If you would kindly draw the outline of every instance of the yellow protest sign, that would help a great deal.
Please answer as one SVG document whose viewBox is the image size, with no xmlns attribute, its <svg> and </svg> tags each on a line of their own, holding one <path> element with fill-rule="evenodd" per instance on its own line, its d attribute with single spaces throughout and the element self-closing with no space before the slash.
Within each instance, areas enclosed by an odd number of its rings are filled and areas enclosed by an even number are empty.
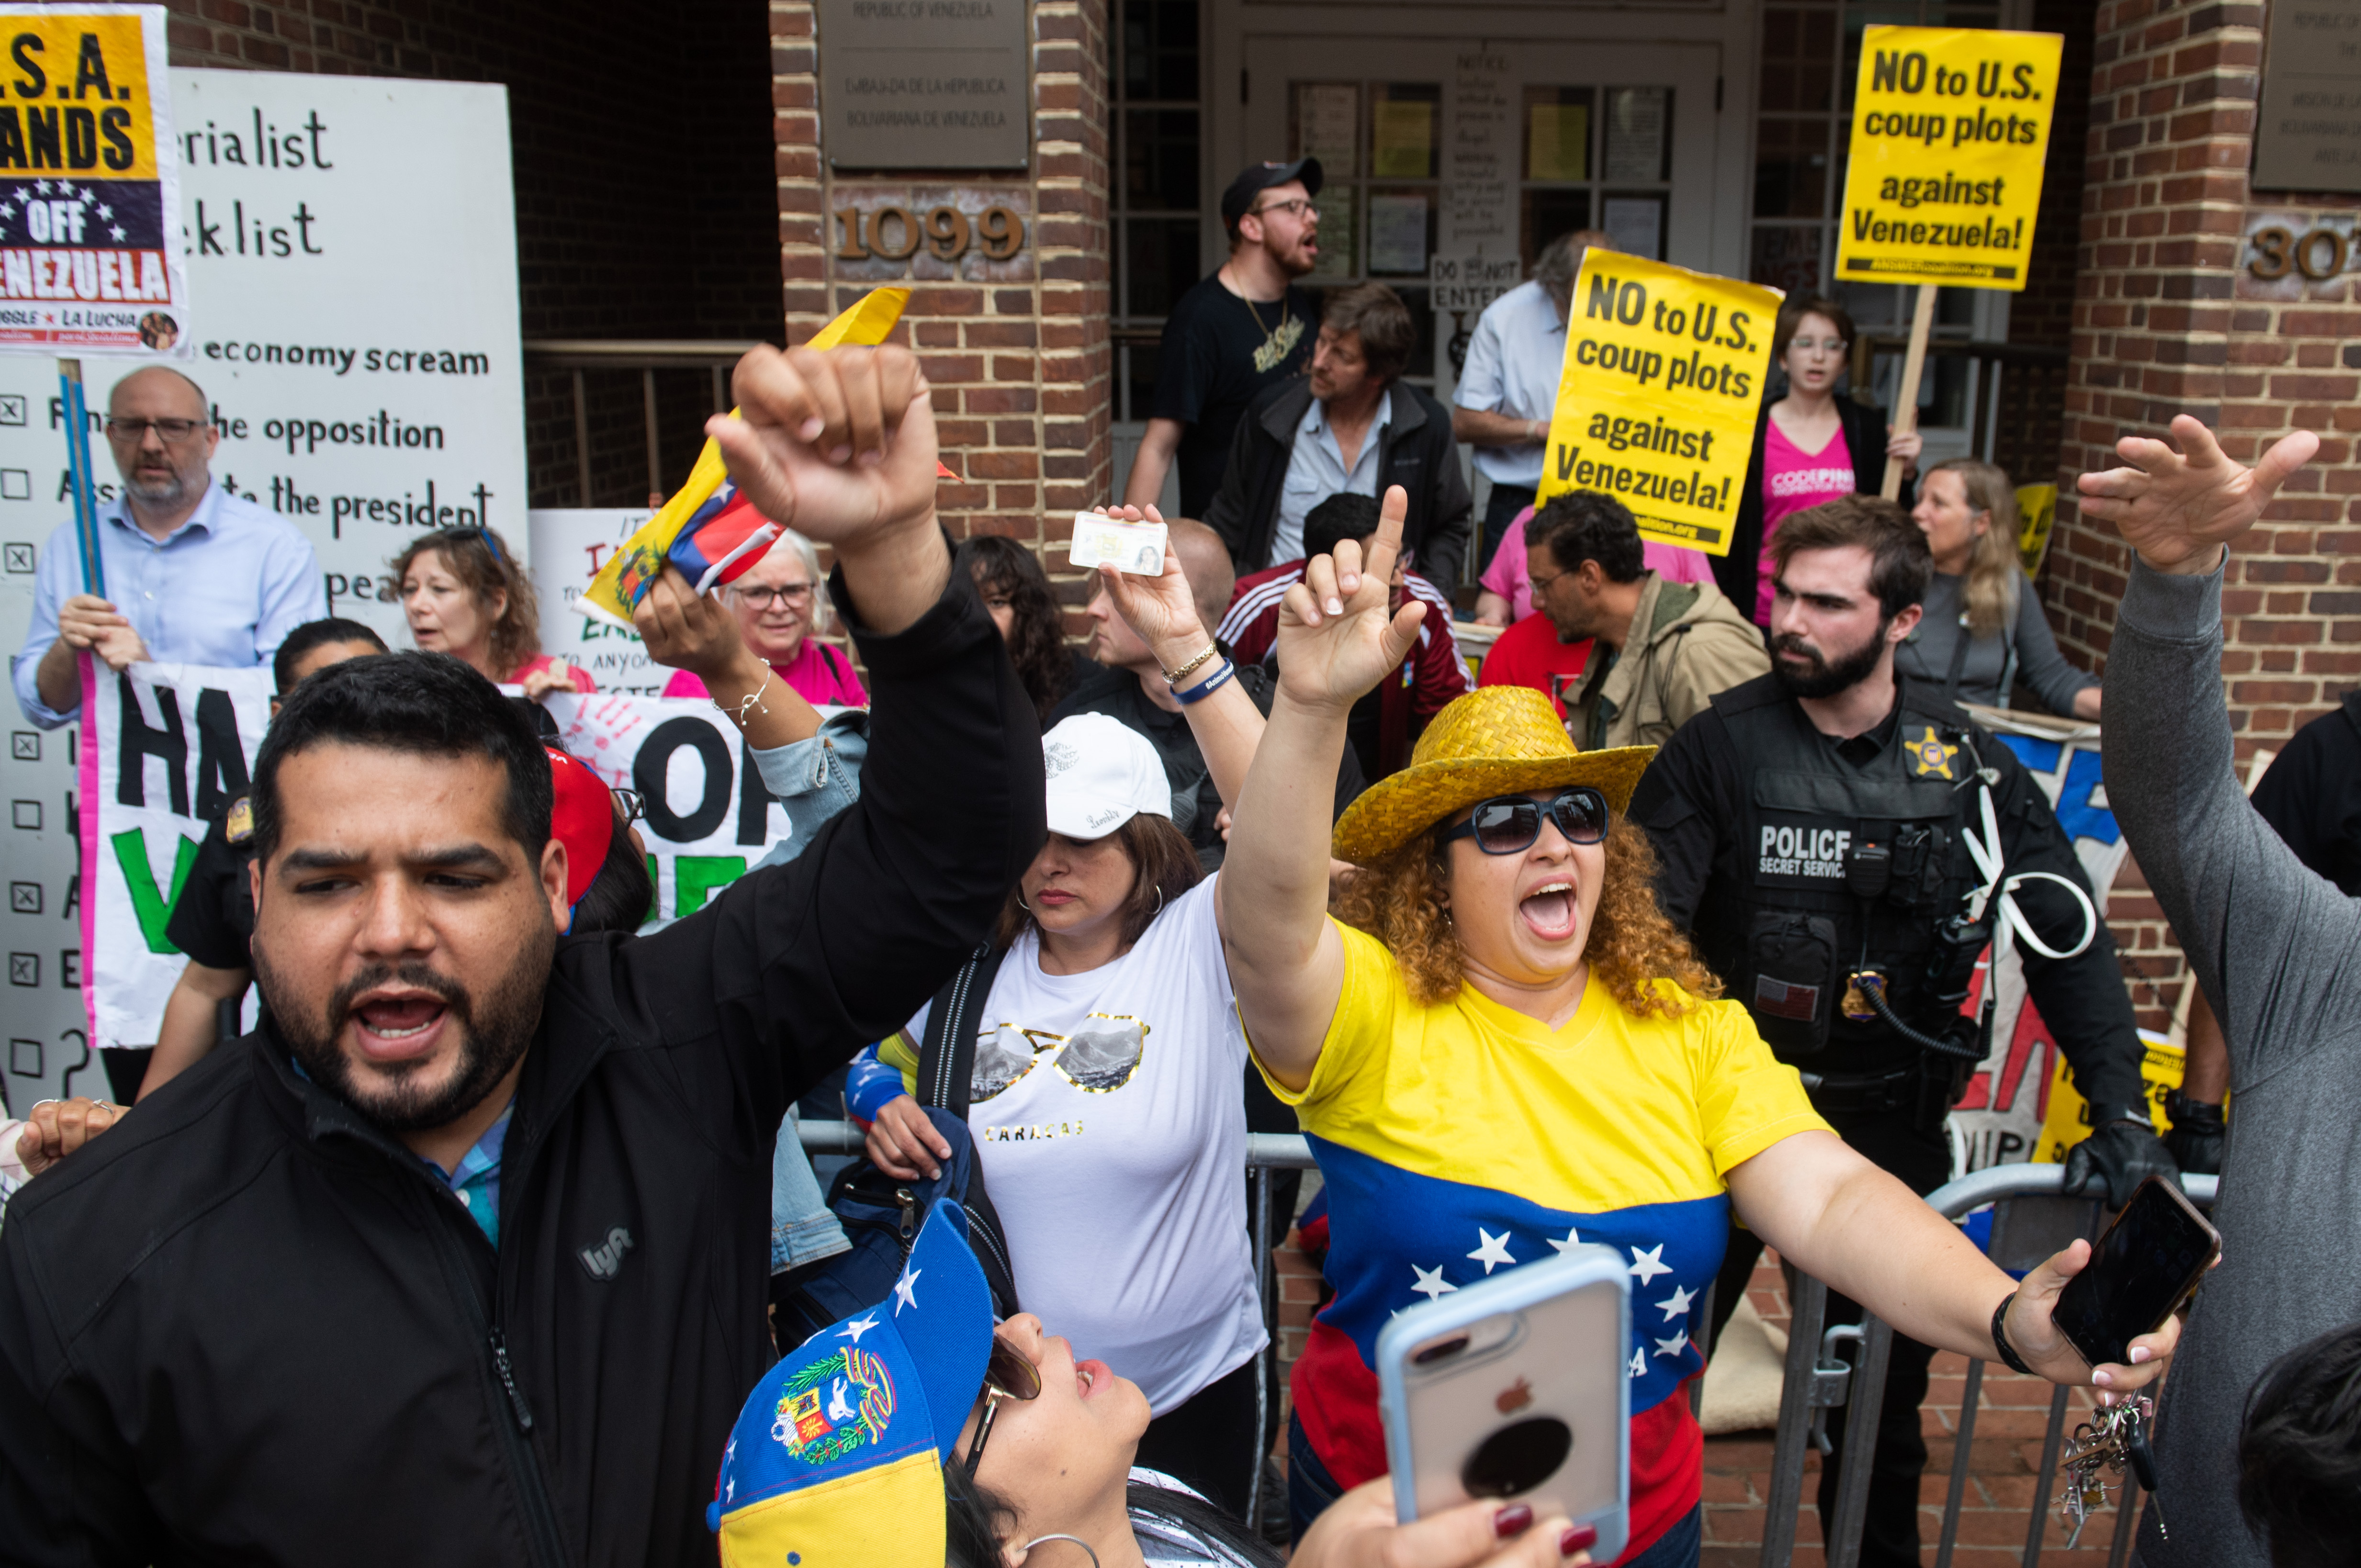
<svg viewBox="0 0 2361 1568">
<path fill-rule="evenodd" d="M 1915 281 L 2014 291 L 2025 288 L 2057 92 L 2062 40 L 2059 35 L 1977 29 L 1873 26 L 1865 30 L 1861 51 L 1836 276 L 1844 281 Z"/>
<path fill-rule="evenodd" d="M 1632 510 L 1643 536 L 1718 554 L 1727 554 L 1768 362 L 1772 327 L 1782 295 L 1780 291 L 1593 247 L 1576 281 L 1565 361 L 1537 502 L 1574 489 L 1612 494 Z"/>
<path fill-rule="evenodd" d="M 2045 1119 L 2037 1146 L 2028 1157 L 2036 1163 L 2062 1163 L 2068 1151 L 2092 1133 L 2090 1107 L 2075 1086 L 2062 1051 L 2056 1057 Z M 2184 1051 L 2162 1037 L 2144 1030 L 2139 1033 L 2145 1052 L 2141 1069 L 2143 1092 L 2150 1118 L 2160 1130 L 2171 1124 L 2164 1105 L 2165 1096 L 2181 1087 L 2186 1063 Z"/>
<path fill-rule="evenodd" d="M 680 534 L 703 516 L 726 478 L 726 466 L 717 444 L 709 438 L 702 447 L 686 481 L 649 521 L 609 557 L 575 605 L 584 615 L 631 629 L 631 611 L 661 573 Z M 896 323 L 911 292 L 906 286 L 875 288 L 820 329 L 805 346 L 821 350 L 845 345 L 872 345 L 881 343 Z M 729 417 L 740 417 L 734 407 Z"/>
<path fill-rule="evenodd" d="M 178 147 L 171 126 L 164 10 L 161 6 L 10 5 L 0 5 L 11 70 L 6 103 L 0 103 L 0 348 L 71 355 L 83 351 L 190 356 L 189 294 L 180 217 Z"/>
</svg>

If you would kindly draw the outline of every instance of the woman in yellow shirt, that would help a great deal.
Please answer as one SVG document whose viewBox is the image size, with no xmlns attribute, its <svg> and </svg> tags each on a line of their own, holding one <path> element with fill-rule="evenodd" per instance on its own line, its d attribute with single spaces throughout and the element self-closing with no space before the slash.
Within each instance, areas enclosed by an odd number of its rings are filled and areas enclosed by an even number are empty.
<svg viewBox="0 0 2361 1568">
<path fill-rule="evenodd" d="M 1497 686 L 1460 698 L 1435 718 L 1405 771 L 1370 789 L 1334 826 L 1334 854 L 1361 867 L 1330 917 L 1328 795 L 1351 701 L 1401 663 L 1423 610 L 1413 605 L 1389 619 L 1386 588 L 1406 500 L 1390 489 L 1366 564 L 1356 543 L 1312 562 L 1281 610 L 1279 694 L 1244 787 L 1218 899 L 1227 962 L 1248 1040 L 1273 1091 L 1298 1106 L 1331 1195 L 1330 1302 L 1295 1369 L 1290 1494 L 1299 1533 L 1335 1494 L 1383 1474 L 1373 1343 L 1392 1312 L 1576 1244 L 1608 1244 L 1627 1256 L 1633 1287 L 1631 1538 L 1620 1562 L 1659 1568 L 1697 1562 L 1701 1437 L 1679 1389 L 1703 1365 L 1688 1336 L 1720 1258 L 1729 1207 L 1787 1258 L 1921 1341 L 1976 1356 L 2018 1356 L 2045 1377 L 2122 1393 L 2155 1378 L 2177 1340 L 2177 1323 L 2133 1342 L 2133 1365 L 2087 1368 L 2049 1320 L 2052 1302 L 2089 1254 L 2079 1242 L 2015 1285 L 1906 1188 L 1846 1147 L 1811 1110 L 1794 1069 L 1778 1064 L 1652 900 L 1653 856 L 1642 833 L 1619 819 L 1652 748 L 1578 753 L 1538 692 Z"/>
</svg>

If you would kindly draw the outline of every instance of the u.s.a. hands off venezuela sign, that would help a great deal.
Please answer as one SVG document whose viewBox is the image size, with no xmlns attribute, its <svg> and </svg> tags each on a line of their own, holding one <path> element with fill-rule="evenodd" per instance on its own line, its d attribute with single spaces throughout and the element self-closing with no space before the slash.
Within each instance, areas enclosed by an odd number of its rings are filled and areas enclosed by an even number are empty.
<svg viewBox="0 0 2361 1568">
<path fill-rule="evenodd" d="M 1631 510 L 1643 536 L 1718 554 L 1727 554 L 1768 363 L 1772 326 L 1782 297 L 1778 291 L 1595 247 L 1587 251 L 1576 283 L 1566 350 L 1538 493 L 1539 503 L 1567 491 L 1590 490 L 1613 496 Z"/>
<path fill-rule="evenodd" d="M 2026 285 L 2063 44 L 2059 35 L 1974 29 L 1871 27 L 1863 34 L 1836 276 L 1853 281 L 1914 281 L 2015 291 Z"/>
<path fill-rule="evenodd" d="M 180 236 L 177 148 L 171 127 L 163 7 L 152 5 L 52 5 L 0 4 L 0 348 L 188 355 L 188 291 Z"/>
</svg>

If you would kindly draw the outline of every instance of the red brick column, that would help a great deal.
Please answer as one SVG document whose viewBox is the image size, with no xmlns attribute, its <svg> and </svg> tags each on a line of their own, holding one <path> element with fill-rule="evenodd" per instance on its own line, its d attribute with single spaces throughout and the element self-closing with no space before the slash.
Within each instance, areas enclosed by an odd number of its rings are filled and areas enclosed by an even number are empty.
<svg viewBox="0 0 2361 1568">
<path fill-rule="evenodd" d="M 2232 560 L 2225 597 L 2224 683 L 2241 759 L 2279 745 L 2361 674 L 2361 536 L 2352 432 L 2360 428 L 2361 311 L 2353 304 L 2349 243 L 2315 242 L 2315 271 L 2335 255 L 2348 270 L 2324 277 L 2257 278 L 2254 234 L 2276 225 L 2298 236 L 2323 227 L 2349 239 L 2359 203 L 2348 198 L 2256 197 L 2248 183 L 2267 6 L 2258 0 L 2105 0 L 2098 14 L 2067 426 L 2059 459 L 2060 518 L 2041 587 L 2068 656 L 2102 671 L 2127 575 L 2128 553 L 2111 529 L 2080 517 L 2071 500 L 2076 474 L 2114 464 L 2113 444 L 2125 434 L 2161 435 L 2171 416 L 2187 411 L 2216 428 L 2229 455 L 2248 461 L 2290 429 L 2311 428 L 2327 437 L 2319 464 L 2295 480 Z M 2182 974 L 2179 948 L 2135 865 L 2125 868 L 2110 912 L 2143 1025 L 2165 1025 Z"/>
<path fill-rule="evenodd" d="M 837 175 L 826 166 L 819 145 L 820 87 L 814 8 L 808 0 L 772 0 L 771 18 L 785 313 L 789 342 L 799 341 L 875 283 L 909 282 L 915 291 L 895 338 L 919 350 L 933 389 L 946 463 L 961 477 L 940 486 L 938 502 L 954 535 L 997 532 L 1039 546 L 1067 532 L 1042 521 L 1105 496 L 1110 477 L 1105 0 L 1033 0 L 1031 10 L 1035 149 L 1031 167 L 1021 174 Z M 947 204 L 975 217 L 996 204 L 1025 224 L 1025 247 L 1008 260 L 992 261 L 976 249 L 947 264 L 922 248 L 907 261 L 849 257 L 839 212 L 893 204 L 915 213 Z"/>
</svg>

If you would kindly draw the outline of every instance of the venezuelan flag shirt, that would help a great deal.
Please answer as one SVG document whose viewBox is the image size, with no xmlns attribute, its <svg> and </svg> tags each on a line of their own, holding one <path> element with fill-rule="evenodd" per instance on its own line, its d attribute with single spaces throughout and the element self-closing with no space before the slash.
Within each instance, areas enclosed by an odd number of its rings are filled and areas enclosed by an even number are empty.
<svg viewBox="0 0 2361 1568">
<path fill-rule="evenodd" d="M 1272 1090 L 1297 1107 L 1330 1195 L 1332 1241 L 1324 1273 L 1336 1296 L 1317 1316 L 1292 1379 L 1295 1408 L 1314 1450 L 1335 1480 L 1348 1488 L 1387 1471 L 1373 1360 L 1377 1336 L 1394 1312 L 1578 1244 L 1609 1244 L 1629 1259 L 1632 1282 L 1631 1556 L 1646 1548 L 1699 1501 L 1703 1438 L 1680 1388 L 1704 1364 L 1690 1338 L 1724 1253 L 1730 1208 L 1723 1177 L 1732 1168 L 1795 1133 L 1828 1128 L 1811 1108 L 1795 1069 L 1776 1062 L 1737 1003 L 1697 1003 L 1676 1018 L 1634 1016 L 1600 982 L 1589 985 L 1573 1020 L 1556 1031 L 1465 987 L 1434 1007 L 1415 1003 L 1389 950 L 1367 934 L 1338 925 L 1347 962 L 1341 997 L 1311 1081 L 1300 1095 L 1271 1080 Z"/>
</svg>

